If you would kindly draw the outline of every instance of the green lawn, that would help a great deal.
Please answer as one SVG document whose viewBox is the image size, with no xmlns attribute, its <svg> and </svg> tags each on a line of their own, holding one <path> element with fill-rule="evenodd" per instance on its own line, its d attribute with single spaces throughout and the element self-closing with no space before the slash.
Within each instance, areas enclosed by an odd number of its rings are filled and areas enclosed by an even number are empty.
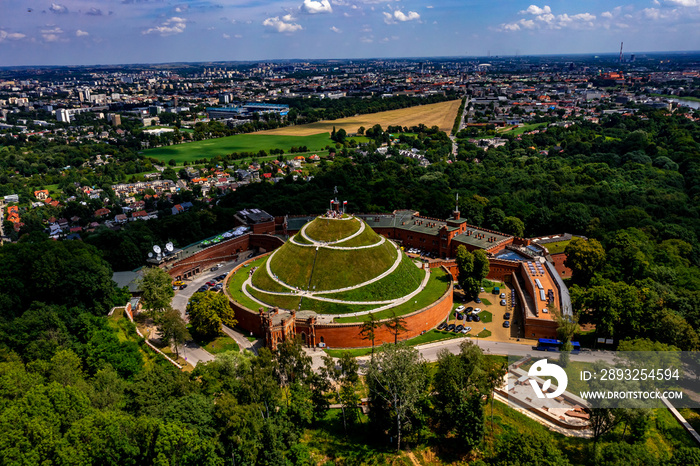
<svg viewBox="0 0 700 466">
<path fill-rule="evenodd" d="M 465 336 L 461 333 L 448 332 L 432 329 L 424 334 L 404 341 L 409 345 L 414 346 L 421 345 L 439 341 L 463 337 Z M 348 352 L 354 357 L 362 356 L 370 354 L 372 347 L 366 348 L 334 349 L 324 349 L 325 352 L 333 357 L 341 357 L 343 353 Z"/>
<path fill-rule="evenodd" d="M 326 145 L 334 145 L 327 132 L 310 136 L 289 136 L 258 134 L 243 134 L 176 145 L 144 150 L 143 155 L 167 162 L 172 159 L 179 163 L 205 158 L 210 158 L 220 155 L 224 155 L 234 152 L 257 152 L 261 150 L 282 149 L 288 152 L 291 147 L 305 146 L 311 151 L 319 151 L 324 149 Z"/>
<path fill-rule="evenodd" d="M 492 322 L 492 316 L 491 312 L 487 311 L 482 311 L 479 315 L 482 323 L 488 323 Z"/>
<path fill-rule="evenodd" d="M 550 254 L 554 254 L 563 253 L 565 249 L 570 242 L 570 240 L 542 244 L 546 247 Z M 578 237 L 575 236 L 571 239 L 578 238 Z"/>
<path fill-rule="evenodd" d="M 268 257 L 263 257 L 254 261 L 247 267 L 241 267 L 236 274 L 233 275 L 229 280 L 228 284 L 231 297 L 249 309 L 253 310 L 257 310 L 261 305 L 249 298 L 243 293 L 242 288 L 243 283 L 247 280 L 249 271 L 251 267 L 261 266 Z"/>
<path fill-rule="evenodd" d="M 308 225 L 306 229 L 306 235 L 316 241 L 331 242 L 345 238 L 359 231 L 361 224 L 359 220 L 351 220 L 319 219 L 317 218 Z"/>
<path fill-rule="evenodd" d="M 387 276 L 375 282 L 360 288 L 340 293 L 336 293 L 323 295 L 325 297 L 350 301 L 366 301 L 396 299 L 406 295 L 412 292 L 418 288 L 425 275 L 424 271 L 415 266 L 412 260 L 405 255 L 403 255 L 402 261 L 395 271 Z"/>
<path fill-rule="evenodd" d="M 526 132 L 535 130 L 542 127 L 546 127 L 547 123 L 537 123 L 533 124 L 524 125 L 509 131 L 504 131 L 498 132 L 502 134 L 507 134 L 515 136 L 519 136 Z"/>
<path fill-rule="evenodd" d="M 370 245 L 375 244 L 381 240 L 377 233 L 374 232 L 370 227 L 366 227 L 364 231 L 359 235 L 349 240 L 342 242 L 337 245 L 340 247 L 353 247 Z"/>
<path fill-rule="evenodd" d="M 203 341 L 201 340 L 196 340 L 199 345 L 201 346 L 207 351 L 213 354 L 217 354 L 229 351 L 239 351 L 239 346 L 234 339 L 222 333 L 220 335 L 212 340 Z"/>
<path fill-rule="evenodd" d="M 436 301 L 446 292 L 451 282 L 451 276 L 440 268 L 435 268 L 431 270 L 431 276 L 424 290 L 409 301 L 398 306 L 375 313 L 374 314 L 377 319 L 385 319 L 390 317 L 395 313 L 399 315 L 407 314 L 423 308 Z M 368 318 L 366 314 L 361 316 L 353 316 L 338 318 L 334 320 L 337 323 L 344 323 L 363 322 Z"/>
</svg>

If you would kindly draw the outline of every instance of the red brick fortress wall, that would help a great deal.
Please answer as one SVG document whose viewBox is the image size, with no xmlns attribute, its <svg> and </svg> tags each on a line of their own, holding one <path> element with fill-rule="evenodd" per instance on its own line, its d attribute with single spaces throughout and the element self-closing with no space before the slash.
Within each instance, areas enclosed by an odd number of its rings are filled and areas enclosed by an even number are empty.
<svg viewBox="0 0 700 466">
<path fill-rule="evenodd" d="M 453 291 L 451 283 L 449 288 L 437 301 L 426 307 L 404 316 L 407 330 L 399 335 L 400 340 L 411 338 L 435 327 L 447 317 L 452 308 L 453 302 Z M 370 341 L 364 340 L 360 334 L 361 323 L 349 323 L 347 324 L 315 324 L 316 343 L 323 341 L 327 347 L 343 348 L 372 346 Z M 244 265 L 260 258 L 260 255 L 237 266 L 226 278 L 224 289 L 236 318 L 239 327 L 259 337 L 264 337 L 258 309 L 249 309 L 232 299 L 228 292 L 228 279 Z M 383 325 L 375 331 L 375 346 L 394 341 L 394 335 Z M 296 335 L 303 333 L 307 335 L 311 333 L 309 325 L 306 319 L 296 319 Z"/>
</svg>

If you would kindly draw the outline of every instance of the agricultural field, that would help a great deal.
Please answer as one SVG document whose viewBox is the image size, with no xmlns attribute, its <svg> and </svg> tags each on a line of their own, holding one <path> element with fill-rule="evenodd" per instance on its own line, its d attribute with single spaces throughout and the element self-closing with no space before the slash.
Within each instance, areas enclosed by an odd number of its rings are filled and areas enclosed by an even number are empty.
<svg viewBox="0 0 700 466">
<path fill-rule="evenodd" d="M 451 131 L 461 100 L 450 101 L 402 109 L 355 116 L 334 120 L 326 120 L 304 125 L 293 126 L 260 132 L 259 134 L 299 136 L 309 136 L 324 132 L 330 133 L 334 127 L 338 130 L 342 128 L 349 134 L 354 134 L 361 125 L 368 129 L 378 123 L 385 129 L 388 125 L 415 126 L 421 124 L 431 127 L 436 125 L 442 130 L 447 132 Z"/>
<path fill-rule="evenodd" d="M 251 134 L 242 134 L 157 148 L 142 151 L 144 156 L 154 158 L 166 162 L 174 160 L 179 164 L 205 158 L 211 158 L 218 155 L 222 156 L 234 152 L 258 152 L 263 149 L 268 152 L 272 149 L 282 149 L 287 153 L 291 147 L 305 146 L 311 151 L 321 151 L 328 145 L 335 145 L 330 138 L 330 134 L 317 131 L 321 134 L 307 135 L 273 135 L 268 132 L 262 132 Z"/>
</svg>

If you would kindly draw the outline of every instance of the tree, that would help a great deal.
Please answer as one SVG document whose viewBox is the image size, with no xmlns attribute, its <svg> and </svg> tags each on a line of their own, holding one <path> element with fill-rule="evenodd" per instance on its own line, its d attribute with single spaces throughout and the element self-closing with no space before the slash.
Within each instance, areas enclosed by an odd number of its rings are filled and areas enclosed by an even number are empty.
<svg viewBox="0 0 700 466">
<path fill-rule="evenodd" d="M 357 131 L 358 135 L 364 135 L 365 131 L 365 127 L 364 126 L 360 126 Z"/>
<path fill-rule="evenodd" d="M 357 407 L 360 401 L 360 397 L 357 393 L 357 385 L 359 382 L 359 374 L 358 376 L 359 365 L 356 359 L 348 352 L 344 352 L 341 357 L 338 363 L 328 354 L 323 359 L 324 365 L 320 371 L 322 375 L 328 382 L 327 386 L 331 388 L 337 400 L 341 405 L 344 429 L 347 434 L 347 426 L 348 422 L 354 424 L 358 418 L 358 414 Z"/>
<path fill-rule="evenodd" d="M 510 234 L 517 237 L 523 237 L 525 229 L 525 226 L 523 221 L 517 217 L 505 217 L 502 223 L 501 228 L 503 232 Z"/>
<path fill-rule="evenodd" d="M 406 322 L 401 316 L 396 315 L 395 311 L 392 311 L 392 317 L 384 324 L 392 333 L 394 335 L 395 341 L 394 343 L 397 344 L 398 340 L 398 334 L 407 331 Z"/>
<path fill-rule="evenodd" d="M 368 320 L 364 321 L 360 329 L 360 334 L 364 340 L 370 340 L 372 345 L 372 357 L 374 356 L 375 340 L 375 330 L 381 325 L 373 313 L 369 313 L 368 316 Z"/>
<path fill-rule="evenodd" d="M 470 451 L 480 442 L 484 432 L 482 397 L 489 394 L 489 382 L 485 365 L 485 360 L 480 348 L 470 342 L 463 342 L 460 346 L 460 353 L 455 355 L 446 350 L 439 351 L 434 383 L 434 393 L 433 398 L 439 429 L 445 434 L 452 432 L 456 433 L 461 445 L 466 445 Z"/>
<path fill-rule="evenodd" d="M 179 346 L 191 338 L 185 322 L 181 315 L 180 311 L 172 308 L 169 308 L 157 318 L 157 324 L 162 338 L 166 343 L 175 347 L 177 357 L 179 358 Z"/>
<path fill-rule="evenodd" d="M 188 304 L 189 320 L 192 327 L 193 331 L 205 338 L 212 338 L 217 336 L 221 330 L 221 324 L 224 323 L 229 326 L 234 326 L 236 322 L 229 302 L 225 295 L 220 293 L 205 292 L 203 293 L 195 293 L 190 300 Z"/>
<path fill-rule="evenodd" d="M 157 267 L 153 267 L 145 270 L 141 279 L 139 279 L 138 283 L 142 291 L 141 302 L 142 306 L 149 311 L 162 312 L 169 308 L 174 293 L 172 287 L 172 279 L 165 270 Z"/>
<path fill-rule="evenodd" d="M 456 261 L 458 270 L 458 281 L 466 296 L 471 299 L 478 296 L 482 281 L 489 273 L 489 263 L 488 258 L 483 250 L 477 250 L 472 253 L 465 248 L 462 244 L 457 249 Z"/>
<path fill-rule="evenodd" d="M 601 269 L 605 262 L 606 254 L 600 242 L 594 239 L 591 239 L 587 241 L 579 238 L 573 238 L 565 248 L 566 259 L 564 264 L 572 270 L 572 277 L 575 282 L 585 285 L 589 283 L 595 273 Z"/>
<path fill-rule="evenodd" d="M 369 390 L 370 415 L 373 423 L 380 432 L 390 430 L 396 437 L 397 452 L 400 451 L 402 436 L 409 422 L 411 414 L 415 414 L 420 408 L 420 400 L 427 396 L 428 384 L 428 375 L 425 369 L 425 364 L 417 350 L 403 343 L 394 345 L 384 344 L 381 350 L 374 359 L 370 361 L 366 374 L 366 379 Z"/>
</svg>

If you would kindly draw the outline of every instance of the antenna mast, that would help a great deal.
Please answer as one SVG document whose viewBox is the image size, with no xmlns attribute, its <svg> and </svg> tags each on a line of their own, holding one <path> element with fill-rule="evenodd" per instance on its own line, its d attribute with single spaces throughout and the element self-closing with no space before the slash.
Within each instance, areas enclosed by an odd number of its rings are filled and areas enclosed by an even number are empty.
<svg viewBox="0 0 700 466">
<path fill-rule="evenodd" d="M 623 61 L 623 42 L 621 42 L 620 52 L 619 57 L 619 62 L 622 63 Z"/>
</svg>

